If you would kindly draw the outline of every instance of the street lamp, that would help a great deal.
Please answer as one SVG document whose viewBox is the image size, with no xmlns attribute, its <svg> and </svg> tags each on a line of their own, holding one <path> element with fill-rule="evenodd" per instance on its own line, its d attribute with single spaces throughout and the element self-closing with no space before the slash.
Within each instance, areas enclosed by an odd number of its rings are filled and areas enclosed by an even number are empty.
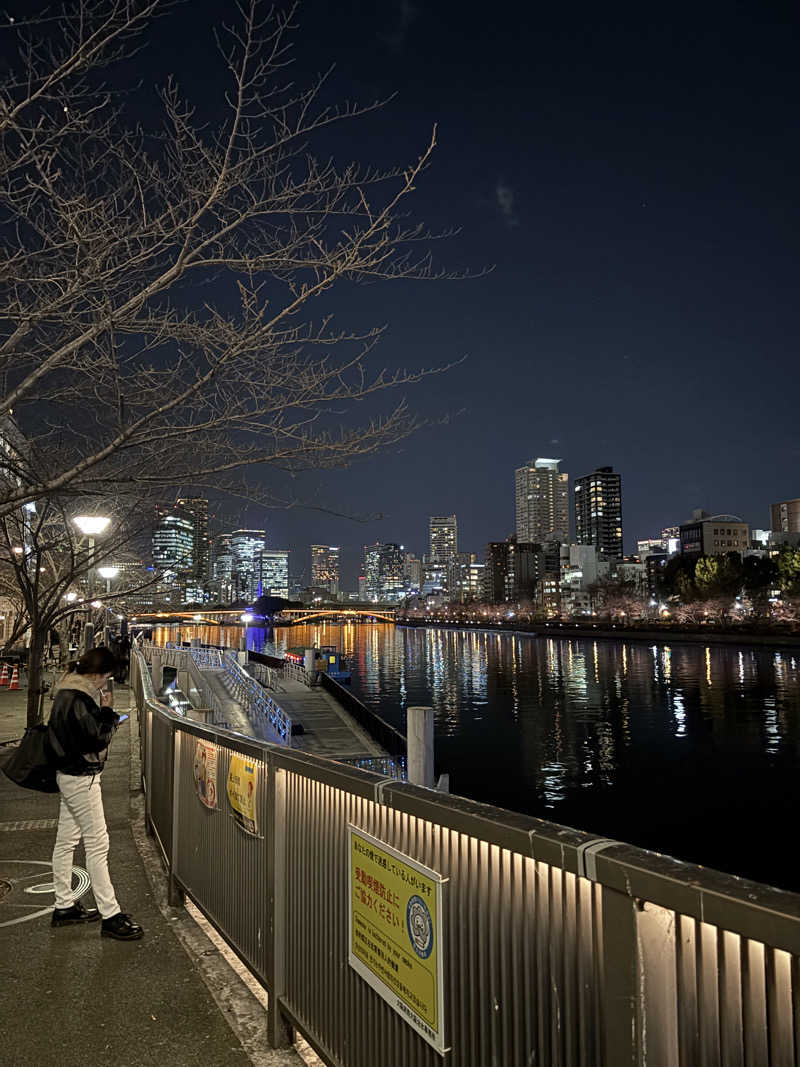
<svg viewBox="0 0 800 1067">
<path fill-rule="evenodd" d="M 107 530 L 111 522 L 109 517 L 98 515 L 78 515 L 72 520 L 82 535 L 88 538 L 88 548 L 87 599 L 91 599 L 94 592 L 93 571 L 95 538 Z M 85 631 L 86 639 L 85 643 L 87 652 L 94 644 L 92 624 L 87 620 Z"/>
</svg>

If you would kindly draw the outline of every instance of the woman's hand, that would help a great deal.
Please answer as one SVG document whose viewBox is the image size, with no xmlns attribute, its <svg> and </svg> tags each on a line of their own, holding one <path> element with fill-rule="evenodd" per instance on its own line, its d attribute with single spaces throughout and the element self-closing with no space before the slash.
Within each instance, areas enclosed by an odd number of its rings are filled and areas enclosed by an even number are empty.
<svg viewBox="0 0 800 1067">
<path fill-rule="evenodd" d="M 103 691 L 101 694 L 101 707 L 113 708 L 113 694 L 108 691 Z"/>
</svg>

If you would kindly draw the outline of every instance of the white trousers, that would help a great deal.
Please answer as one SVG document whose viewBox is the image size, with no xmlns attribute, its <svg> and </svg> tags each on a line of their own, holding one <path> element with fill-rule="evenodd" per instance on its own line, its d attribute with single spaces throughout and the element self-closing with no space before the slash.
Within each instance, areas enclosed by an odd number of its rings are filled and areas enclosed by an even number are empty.
<svg viewBox="0 0 800 1067">
<path fill-rule="evenodd" d="M 58 827 L 52 861 L 56 908 L 69 908 L 75 901 L 72 885 L 72 870 L 74 850 L 83 837 L 87 869 L 96 903 L 103 919 L 109 918 L 121 911 L 109 876 L 108 863 L 109 837 L 105 821 L 101 791 L 101 775 L 77 776 L 57 772 L 57 782 L 61 796 Z"/>
</svg>

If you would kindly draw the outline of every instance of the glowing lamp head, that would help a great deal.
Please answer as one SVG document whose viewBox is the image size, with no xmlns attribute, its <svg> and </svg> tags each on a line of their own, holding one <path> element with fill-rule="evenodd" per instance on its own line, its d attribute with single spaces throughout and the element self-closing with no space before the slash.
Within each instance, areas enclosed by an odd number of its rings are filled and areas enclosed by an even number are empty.
<svg viewBox="0 0 800 1067">
<path fill-rule="evenodd" d="M 245 613 L 240 616 L 240 621 L 245 624 L 250 624 L 253 620 L 253 615 L 249 613 Z"/>
<path fill-rule="evenodd" d="M 119 568 L 115 566 L 104 566 L 98 568 L 98 573 L 103 579 L 110 580 L 116 577 L 119 573 Z"/>
<path fill-rule="evenodd" d="M 73 592 L 66 593 L 66 598 L 67 602 L 71 603 L 75 601 L 78 597 L 77 593 Z"/>
<path fill-rule="evenodd" d="M 96 600 L 91 602 L 91 607 L 96 608 L 100 608 L 103 606 L 101 601 Z"/>
<path fill-rule="evenodd" d="M 75 516 L 73 521 L 80 531 L 86 536 L 94 536 L 102 534 L 107 529 L 111 522 L 110 518 L 97 515 L 91 516 L 87 515 Z"/>
</svg>

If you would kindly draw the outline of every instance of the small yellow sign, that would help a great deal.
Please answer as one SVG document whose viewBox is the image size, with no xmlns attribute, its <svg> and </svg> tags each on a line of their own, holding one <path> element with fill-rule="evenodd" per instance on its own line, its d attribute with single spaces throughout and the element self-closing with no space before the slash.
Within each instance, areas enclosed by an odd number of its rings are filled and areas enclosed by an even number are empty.
<svg viewBox="0 0 800 1067">
<path fill-rule="evenodd" d="M 256 764 L 241 755 L 232 754 L 227 781 L 227 795 L 235 820 L 246 832 L 254 835 L 258 834 L 256 811 L 256 798 L 258 777 Z"/>
<path fill-rule="evenodd" d="M 445 1051 L 443 1021 L 442 879 L 440 875 L 353 826 L 348 826 L 350 863 L 349 964 L 419 1033 L 441 1054 Z"/>
</svg>

